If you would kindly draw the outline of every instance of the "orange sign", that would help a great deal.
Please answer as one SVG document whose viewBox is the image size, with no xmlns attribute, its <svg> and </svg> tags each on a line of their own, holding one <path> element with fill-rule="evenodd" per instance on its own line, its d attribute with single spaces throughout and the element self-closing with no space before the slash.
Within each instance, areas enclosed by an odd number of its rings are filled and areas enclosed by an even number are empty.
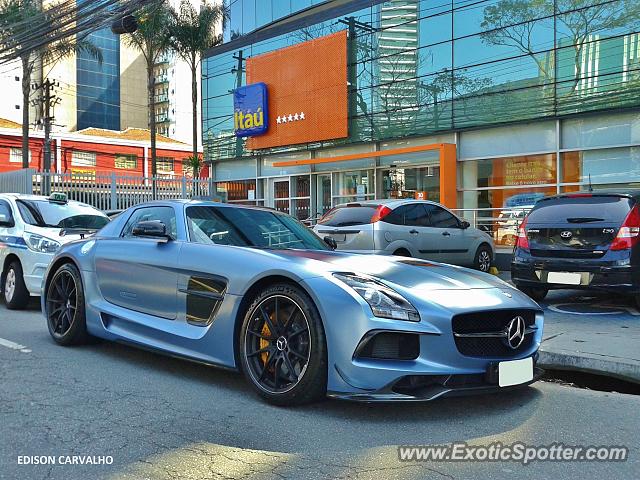
<svg viewBox="0 0 640 480">
<path fill-rule="evenodd" d="M 348 137 L 347 68 L 347 35 L 346 30 L 247 59 L 246 66 L 246 84 L 262 82 L 268 86 L 268 133 L 248 139 L 248 149 L 260 149 Z"/>
</svg>

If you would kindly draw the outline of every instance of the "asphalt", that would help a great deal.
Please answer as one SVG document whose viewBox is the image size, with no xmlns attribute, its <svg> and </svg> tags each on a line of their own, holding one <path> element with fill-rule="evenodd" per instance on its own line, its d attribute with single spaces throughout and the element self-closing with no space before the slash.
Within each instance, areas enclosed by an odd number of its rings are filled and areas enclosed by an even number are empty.
<svg viewBox="0 0 640 480">
<path fill-rule="evenodd" d="M 168 479 L 402 479 L 567 479 L 636 478 L 640 467 L 640 416 L 640 396 L 591 391 L 542 381 L 520 390 L 493 395 L 446 399 L 420 404 L 369 405 L 329 400 L 297 409 L 269 407 L 257 398 L 240 375 L 109 342 L 101 342 L 68 349 L 54 344 L 36 307 L 26 312 L 9 312 L 0 305 L 0 338 L 21 344 L 25 349 L 0 348 L 0 479 Z M 631 449 L 627 462 L 535 462 L 527 466 L 512 462 L 399 462 L 397 445 L 434 445 L 459 441 L 475 445 L 522 442 L 532 445 L 549 445 L 557 441 L 566 445 L 623 445 Z M 112 455 L 112 465 L 84 466 L 18 465 L 19 455 Z"/>
</svg>

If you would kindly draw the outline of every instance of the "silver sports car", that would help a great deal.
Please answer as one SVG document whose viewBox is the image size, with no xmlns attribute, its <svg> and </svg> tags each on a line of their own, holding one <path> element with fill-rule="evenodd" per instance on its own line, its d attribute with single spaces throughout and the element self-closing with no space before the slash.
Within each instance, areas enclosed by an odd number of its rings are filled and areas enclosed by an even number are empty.
<svg viewBox="0 0 640 480">
<path fill-rule="evenodd" d="M 54 257 L 43 282 L 42 307 L 51 336 L 61 345 L 81 344 L 90 336 L 135 344 L 189 359 L 242 371 L 255 390 L 268 401 L 285 405 L 302 404 L 327 396 L 363 401 L 428 400 L 445 395 L 502 390 L 531 383 L 541 374 L 535 363 L 542 335 L 543 315 L 540 307 L 529 298 L 496 277 L 473 270 L 409 258 L 334 252 L 329 238 L 325 242 L 292 217 L 269 209 L 194 201 L 169 201 L 143 204 L 123 212 L 95 236 L 64 245 Z"/>
</svg>

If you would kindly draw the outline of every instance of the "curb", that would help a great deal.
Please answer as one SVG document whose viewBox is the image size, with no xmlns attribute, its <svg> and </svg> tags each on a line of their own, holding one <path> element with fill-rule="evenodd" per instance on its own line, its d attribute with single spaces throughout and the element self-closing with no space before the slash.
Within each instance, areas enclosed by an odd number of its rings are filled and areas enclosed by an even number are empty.
<svg viewBox="0 0 640 480">
<path fill-rule="evenodd" d="M 583 353 L 579 355 L 572 353 L 552 352 L 540 349 L 538 364 L 541 368 L 576 371 L 608 376 L 636 384 L 640 384 L 640 362 L 632 363 L 621 361 L 613 361 L 602 356 L 598 355 Z"/>
</svg>

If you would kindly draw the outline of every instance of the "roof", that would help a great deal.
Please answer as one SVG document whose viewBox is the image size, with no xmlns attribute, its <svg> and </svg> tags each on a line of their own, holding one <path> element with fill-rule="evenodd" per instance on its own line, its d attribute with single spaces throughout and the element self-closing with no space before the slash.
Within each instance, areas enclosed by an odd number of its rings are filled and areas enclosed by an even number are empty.
<svg viewBox="0 0 640 480">
<path fill-rule="evenodd" d="M 78 131 L 77 134 L 107 138 L 113 138 L 134 141 L 150 141 L 150 129 L 134 128 L 131 127 L 121 131 L 90 127 Z M 187 145 L 186 143 L 175 140 L 160 134 L 156 134 L 156 138 L 158 142 L 166 143 L 170 143 L 182 145 Z"/>
<path fill-rule="evenodd" d="M 1 118 L 0 119 L 0 128 L 17 129 L 21 129 L 22 125 L 21 124 L 7 119 Z"/>
</svg>

